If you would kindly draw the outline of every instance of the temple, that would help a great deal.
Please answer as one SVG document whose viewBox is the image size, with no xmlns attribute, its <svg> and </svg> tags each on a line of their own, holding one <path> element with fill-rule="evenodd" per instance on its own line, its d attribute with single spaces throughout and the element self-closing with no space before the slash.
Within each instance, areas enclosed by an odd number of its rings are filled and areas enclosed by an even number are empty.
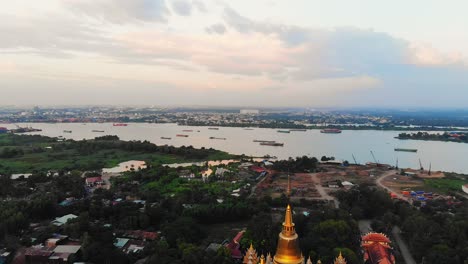
<svg viewBox="0 0 468 264">
<path fill-rule="evenodd" d="M 281 232 L 279 233 L 278 242 L 276 253 L 272 258 L 269 253 L 266 258 L 262 255 L 259 257 L 252 244 L 250 246 L 243 259 L 243 264 L 314 264 L 309 257 L 306 261 L 300 250 L 299 243 L 299 237 L 295 230 L 295 225 L 293 221 L 291 205 L 288 205 L 286 209 L 284 221 L 282 225 L 283 227 Z M 340 252 L 339 256 L 335 259 L 334 264 L 346 264 L 346 261 Z M 317 264 L 323 263 L 319 260 L 318 260 Z"/>
<path fill-rule="evenodd" d="M 364 260 L 366 264 L 395 264 L 395 259 L 392 253 L 392 249 L 390 245 L 391 241 L 386 235 L 379 233 L 369 233 L 362 237 L 362 247 L 364 251 Z"/>
</svg>

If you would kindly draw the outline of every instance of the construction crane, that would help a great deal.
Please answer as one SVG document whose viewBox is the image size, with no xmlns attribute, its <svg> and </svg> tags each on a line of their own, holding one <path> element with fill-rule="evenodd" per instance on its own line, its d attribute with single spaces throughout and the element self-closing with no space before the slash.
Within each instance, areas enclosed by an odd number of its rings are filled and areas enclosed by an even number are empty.
<svg viewBox="0 0 468 264">
<path fill-rule="evenodd" d="M 395 168 L 398 170 L 399 169 L 398 164 L 398 156 L 396 159 L 396 164 Z"/>
<path fill-rule="evenodd" d="M 359 165 L 358 164 L 355 158 L 354 154 L 352 154 L 352 157 L 354 161 L 355 165 Z"/>
<path fill-rule="evenodd" d="M 420 170 L 423 171 L 424 169 L 422 165 L 421 161 L 419 158 Z"/>
<path fill-rule="evenodd" d="M 430 164 L 428 174 L 429 175 L 431 175 L 431 162 Z"/>
<path fill-rule="evenodd" d="M 378 167 L 379 165 L 379 163 L 376 159 L 374 154 L 372 150 L 370 152 L 372 156 L 374 161 L 377 165 Z"/>
</svg>

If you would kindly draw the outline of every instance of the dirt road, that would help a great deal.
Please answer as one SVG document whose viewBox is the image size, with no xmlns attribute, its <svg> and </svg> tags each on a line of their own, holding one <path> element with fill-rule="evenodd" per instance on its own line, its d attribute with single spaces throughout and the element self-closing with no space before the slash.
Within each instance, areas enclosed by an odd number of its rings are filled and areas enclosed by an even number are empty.
<svg viewBox="0 0 468 264">
<path fill-rule="evenodd" d="M 404 196 L 400 193 L 397 191 L 395 191 L 388 187 L 383 184 L 383 181 L 388 177 L 395 175 L 395 174 L 399 172 L 395 170 L 391 170 L 387 172 L 386 172 L 377 178 L 376 183 L 376 185 L 382 188 L 387 190 L 388 192 L 393 193 L 400 199 L 406 201 L 408 201 L 408 198 Z"/>
<path fill-rule="evenodd" d="M 314 186 L 317 190 L 321 197 L 320 199 L 321 199 L 334 202 L 335 208 L 339 209 L 339 202 L 336 198 L 329 195 L 320 183 L 319 179 L 317 177 L 317 173 L 310 173 L 311 177 L 314 184 Z"/>
</svg>

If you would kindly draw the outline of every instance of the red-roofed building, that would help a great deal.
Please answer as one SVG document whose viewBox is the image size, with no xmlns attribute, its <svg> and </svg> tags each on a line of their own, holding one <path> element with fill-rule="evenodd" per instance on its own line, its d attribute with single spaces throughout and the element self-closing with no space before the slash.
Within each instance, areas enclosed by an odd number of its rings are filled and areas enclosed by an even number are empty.
<svg viewBox="0 0 468 264">
<path fill-rule="evenodd" d="M 364 251 L 364 260 L 366 264 L 395 264 L 395 259 L 392 253 L 392 249 L 390 245 L 391 243 L 390 239 L 385 235 L 381 233 L 369 233 L 362 237 L 362 243 L 361 245 Z"/>
<path fill-rule="evenodd" d="M 146 241 L 153 241 L 157 239 L 158 238 L 158 234 L 157 232 L 153 232 L 138 230 L 128 230 L 130 231 L 126 231 L 123 235 L 125 237 L 141 240 Z"/>
<path fill-rule="evenodd" d="M 86 185 L 90 187 L 103 184 L 103 181 L 101 176 L 97 176 L 99 177 L 90 177 L 85 179 L 85 181 Z"/>
<path fill-rule="evenodd" d="M 260 173 L 265 171 L 266 169 L 262 167 L 257 166 L 253 165 L 255 166 L 250 166 L 250 170 Z"/>
<path fill-rule="evenodd" d="M 243 257 L 243 255 L 240 249 L 240 245 L 239 243 L 244 234 L 245 231 L 243 230 L 238 233 L 229 244 L 226 245 L 226 247 L 230 250 L 232 258 L 237 259 L 242 259 Z"/>
<path fill-rule="evenodd" d="M 25 263 L 28 264 L 44 263 L 48 263 L 49 258 L 53 253 L 54 252 L 50 249 L 45 247 L 29 247 L 31 248 L 27 248 L 24 255 L 25 255 Z"/>
</svg>

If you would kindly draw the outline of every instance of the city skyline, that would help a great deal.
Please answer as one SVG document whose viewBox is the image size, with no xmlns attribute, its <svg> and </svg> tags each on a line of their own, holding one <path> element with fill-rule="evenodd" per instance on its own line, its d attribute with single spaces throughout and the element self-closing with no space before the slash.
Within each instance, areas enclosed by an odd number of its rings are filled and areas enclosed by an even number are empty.
<svg viewBox="0 0 468 264">
<path fill-rule="evenodd" d="M 467 59 L 468 35 L 463 30 L 466 25 L 463 12 L 467 4 L 459 0 L 449 5 L 434 1 L 394 2 L 377 4 L 372 1 L 295 1 L 289 4 L 281 1 L 244 1 L 160 0 L 154 1 L 140 0 L 116 3 L 110 0 L 52 1 L 18 1 L 1 4 L 0 49 L 3 58 L 0 62 L 1 105 L 180 105 L 286 107 L 463 107 L 468 91 Z"/>
</svg>

